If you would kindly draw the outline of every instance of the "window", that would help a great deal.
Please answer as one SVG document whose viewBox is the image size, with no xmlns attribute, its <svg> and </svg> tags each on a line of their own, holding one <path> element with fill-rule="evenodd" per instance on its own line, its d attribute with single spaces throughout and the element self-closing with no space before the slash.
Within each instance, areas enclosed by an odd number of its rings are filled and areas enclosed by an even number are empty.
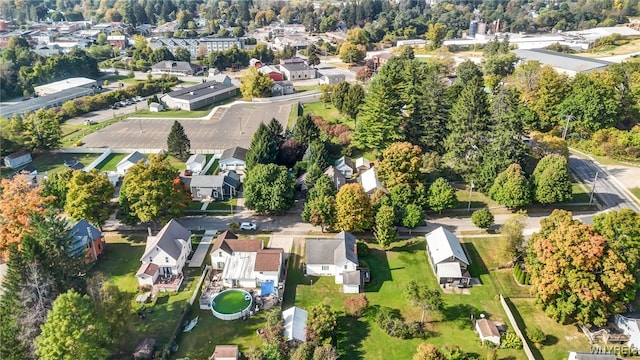
<svg viewBox="0 0 640 360">
<path fill-rule="evenodd" d="M 167 262 L 169 262 L 169 258 L 167 257 L 165 257 L 165 262 L 169 263 Z"/>
<path fill-rule="evenodd" d="M 348 265 L 344 265 L 344 268 L 345 270 L 348 269 Z"/>
<path fill-rule="evenodd" d="M 329 266 L 327 265 L 323 265 L 321 269 L 323 270 L 321 271 L 329 271 Z"/>
</svg>

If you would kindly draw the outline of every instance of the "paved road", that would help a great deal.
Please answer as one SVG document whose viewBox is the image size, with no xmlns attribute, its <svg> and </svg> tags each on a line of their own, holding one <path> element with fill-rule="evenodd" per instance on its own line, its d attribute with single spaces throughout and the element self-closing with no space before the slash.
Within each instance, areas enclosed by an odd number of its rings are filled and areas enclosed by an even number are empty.
<svg viewBox="0 0 640 360">
<path fill-rule="evenodd" d="M 569 158 L 569 166 L 574 173 L 583 181 L 593 187 L 595 182 L 595 193 L 604 208 L 616 210 L 626 208 L 628 208 L 640 213 L 640 208 L 636 203 L 632 201 L 624 190 L 621 184 L 619 184 L 615 178 L 598 165 L 595 161 L 584 159 L 571 155 Z"/>
</svg>

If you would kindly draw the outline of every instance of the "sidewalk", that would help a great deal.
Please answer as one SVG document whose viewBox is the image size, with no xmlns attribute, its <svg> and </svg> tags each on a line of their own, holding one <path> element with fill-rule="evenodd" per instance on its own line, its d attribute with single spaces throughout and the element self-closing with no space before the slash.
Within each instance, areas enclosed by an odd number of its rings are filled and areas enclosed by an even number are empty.
<svg viewBox="0 0 640 360">
<path fill-rule="evenodd" d="M 204 235 L 201 240 L 192 258 L 188 262 L 188 267 L 201 267 L 208 253 L 209 248 L 212 243 L 213 238 L 217 232 L 216 230 L 206 230 Z"/>
</svg>

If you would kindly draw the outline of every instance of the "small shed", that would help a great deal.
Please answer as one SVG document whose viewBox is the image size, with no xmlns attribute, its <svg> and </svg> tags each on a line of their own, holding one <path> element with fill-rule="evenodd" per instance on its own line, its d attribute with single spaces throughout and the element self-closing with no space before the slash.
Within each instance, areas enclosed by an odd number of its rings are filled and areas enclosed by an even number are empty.
<svg viewBox="0 0 640 360">
<path fill-rule="evenodd" d="M 154 353 L 155 339 L 147 337 L 143 340 L 137 345 L 133 354 L 134 359 L 151 359 Z"/>
<path fill-rule="evenodd" d="M 236 360 L 240 359 L 240 353 L 237 345 L 217 345 L 214 350 L 214 355 L 210 358 L 213 360 Z"/>
<path fill-rule="evenodd" d="M 477 331 L 482 342 L 487 341 L 499 346 L 500 344 L 500 334 L 498 329 L 494 322 L 487 319 L 483 318 L 476 321 L 475 326 L 475 330 Z"/>
<path fill-rule="evenodd" d="M 356 270 L 354 271 L 345 271 L 343 274 L 343 293 L 348 294 L 356 294 L 362 292 L 362 278 L 360 270 Z"/>
<path fill-rule="evenodd" d="M 141 161 L 148 163 L 148 158 L 143 154 L 137 151 L 134 151 L 121 160 L 116 166 L 117 172 L 120 175 L 124 175 L 128 169 L 136 164 Z"/>
<path fill-rule="evenodd" d="M 307 311 L 295 306 L 283 311 L 282 314 L 284 325 L 284 338 L 288 341 L 294 341 L 306 342 L 306 326 L 308 315 Z"/>
<path fill-rule="evenodd" d="M 22 151 L 11 154 L 4 157 L 4 162 L 6 166 L 10 168 L 15 169 L 23 165 L 30 163 L 32 160 L 31 154 L 26 151 Z"/>
<path fill-rule="evenodd" d="M 355 165 L 358 171 L 363 171 L 368 170 L 371 166 L 371 162 L 367 159 L 363 157 L 362 157 L 355 159 Z"/>
<path fill-rule="evenodd" d="M 152 102 L 149 106 L 149 111 L 152 112 L 159 112 L 164 111 L 164 106 L 161 104 L 154 102 Z"/>
</svg>

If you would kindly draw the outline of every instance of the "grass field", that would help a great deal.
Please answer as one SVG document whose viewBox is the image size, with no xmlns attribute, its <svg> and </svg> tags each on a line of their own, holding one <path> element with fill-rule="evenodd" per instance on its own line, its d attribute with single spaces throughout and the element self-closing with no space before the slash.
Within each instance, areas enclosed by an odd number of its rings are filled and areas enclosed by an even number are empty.
<svg viewBox="0 0 640 360">
<path fill-rule="evenodd" d="M 148 110 L 141 110 L 132 114 L 131 113 L 131 117 L 154 118 L 173 118 L 177 119 L 184 118 L 196 118 L 203 117 L 207 116 L 216 105 L 211 105 L 204 108 L 196 110 L 191 111 L 177 110 L 168 110 L 160 112 L 152 112 Z"/>
<path fill-rule="evenodd" d="M 96 168 L 102 171 L 115 171 L 117 170 L 116 166 L 121 160 L 125 158 L 128 154 L 120 154 L 112 153 L 99 164 Z"/>
<path fill-rule="evenodd" d="M 116 117 L 97 124 L 87 125 L 76 125 L 62 124 L 61 127 L 63 134 L 61 142 L 61 147 L 70 147 L 74 146 L 77 142 L 82 140 L 86 136 L 98 131 L 102 129 L 120 121 L 129 116 L 128 115 Z"/>
<path fill-rule="evenodd" d="M 640 201 L 640 188 L 633 188 L 629 190 L 632 192 Z"/>
<path fill-rule="evenodd" d="M 88 165 L 100 156 L 102 154 L 96 153 L 87 154 L 57 153 L 46 153 L 44 154 L 34 154 L 32 163 L 30 165 L 37 169 L 39 174 L 59 172 L 67 168 L 64 164 L 65 161 L 74 159 L 80 162 L 84 165 Z M 5 173 L 3 170 L 2 176 L 8 176 L 16 171 L 14 171 Z"/>
<path fill-rule="evenodd" d="M 334 123 L 339 122 L 343 117 L 339 112 L 333 105 L 329 104 L 324 104 L 321 102 L 313 102 L 315 103 L 304 104 L 304 114 L 311 113 L 317 116 L 321 116 L 325 120 Z"/>
<path fill-rule="evenodd" d="M 369 315 L 359 319 L 348 318 L 342 315 L 343 304 L 345 297 L 331 277 L 305 277 L 301 272 L 299 266 L 303 249 L 296 246 L 296 253 L 290 262 L 283 308 L 293 304 L 306 308 L 319 303 L 326 303 L 339 313 L 338 328 L 339 337 L 338 350 L 343 356 L 348 354 L 348 358 L 379 359 L 410 359 L 422 339 L 404 340 L 391 337 L 382 331 Z M 408 282 L 413 279 L 426 284 L 433 288 L 439 288 L 429 264 L 424 249 L 424 238 L 395 242 L 389 251 L 373 249 L 370 254 L 362 258 L 370 266 L 372 281 L 365 288 L 365 293 L 371 304 L 397 309 L 403 318 L 408 321 L 420 320 L 421 312 L 417 308 L 410 305 L 401 293 Z M 427 341 L 441 347 L 445 345 L 459 345 L 464 351 L 484 356 L 486 349 L 480 346 L 469 319 L 472 313 L 479 317 L 480 312 L 496 320 L 506 320 L 505 316 L 497 298 L 497 292 L 485 266 L 477 252 L 474 239 L 465 245 L 473 263 L 471 270 L 472 276 L 478 276 L 484 285 L 471 288 L 471 295 L 455 294 L 443 294 L 446 305 L 444 321 L 426 324 L 431 335 Z M 502 358 L 525 359 L 524 353 L 520 351 L 500 349 L 497 354 Z"/>
</svg>

